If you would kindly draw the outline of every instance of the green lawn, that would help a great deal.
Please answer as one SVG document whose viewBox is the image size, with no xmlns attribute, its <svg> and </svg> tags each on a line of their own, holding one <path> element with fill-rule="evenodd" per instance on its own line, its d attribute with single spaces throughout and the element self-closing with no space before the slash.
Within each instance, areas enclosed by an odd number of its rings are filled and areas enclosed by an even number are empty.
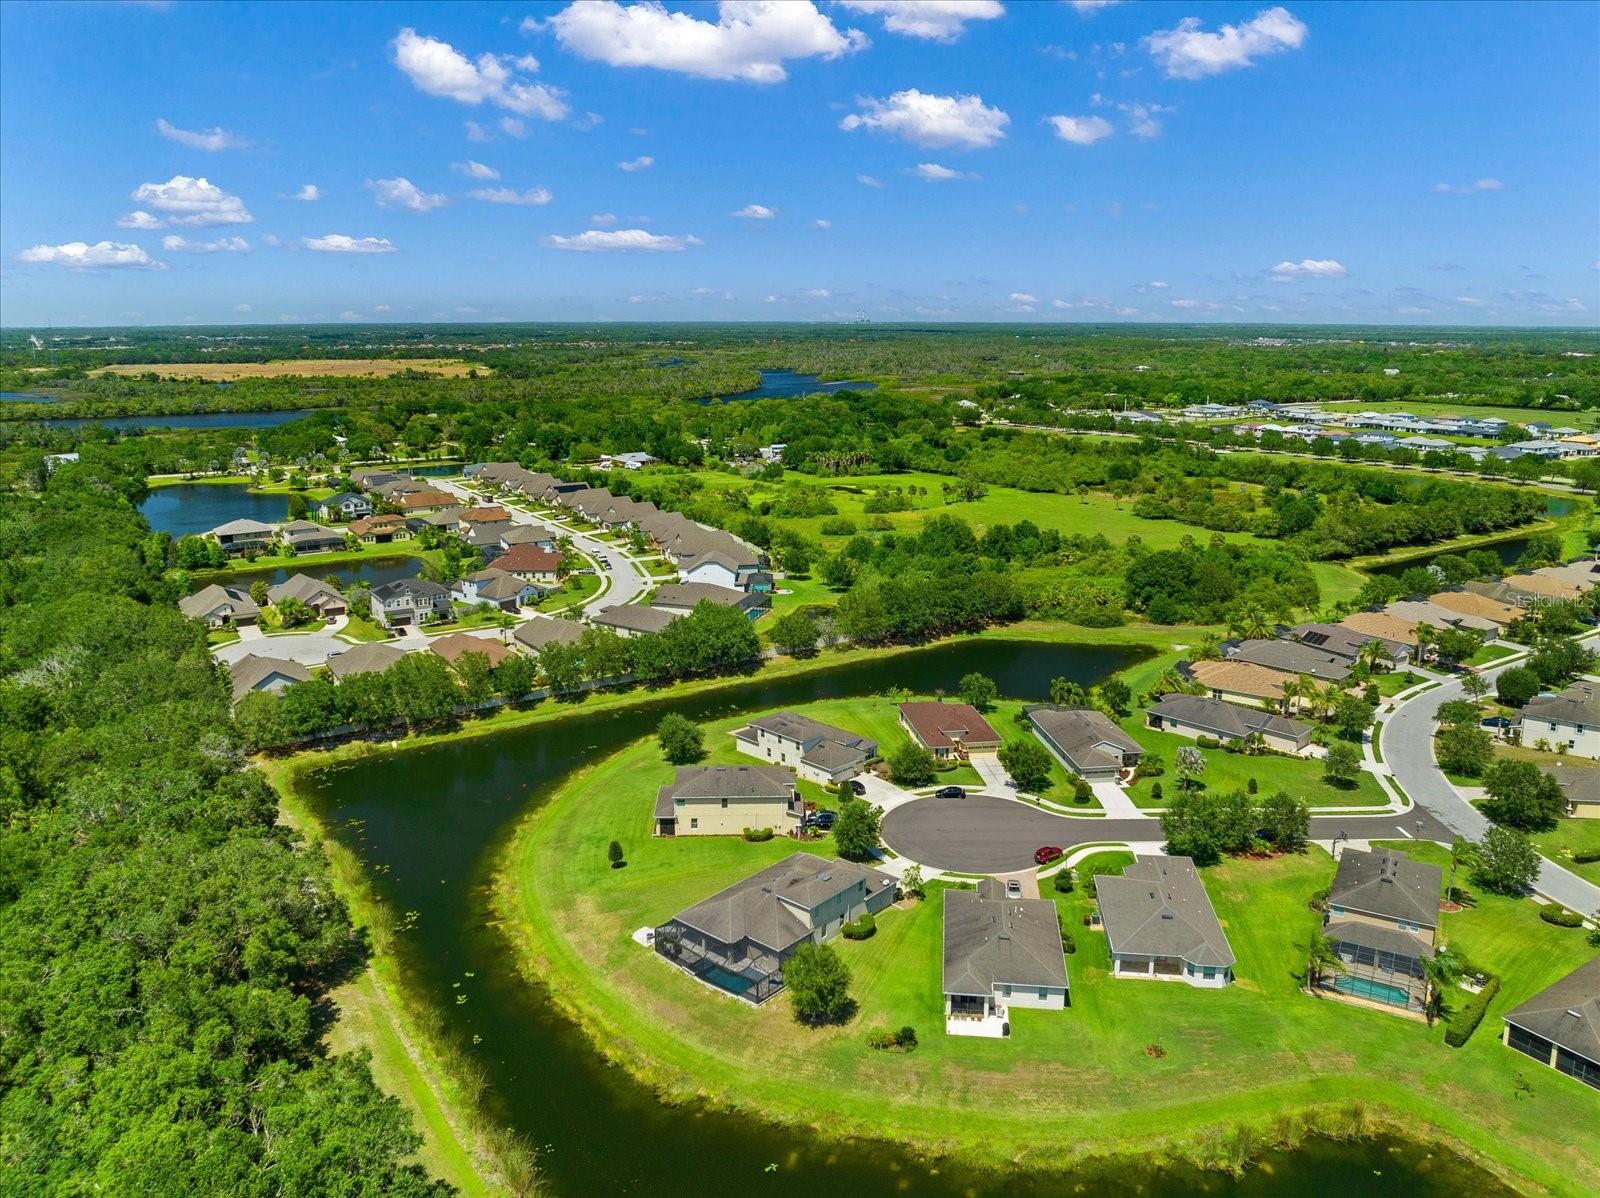
<svg viewBox="0 0 1600 1198">
<path fill-rule="evenodd" d="M 546 596 L 535 605 L 535 610 L 546 613 L 559 611 L 586 601 L 598 592 L 601 580 L 598 574 L 574 574 L 566 579 L 560 589 Z"/>
<path fill-rule="evenodd" d="M 240 634 L 236 628 L 230 627 L 229 628 L 212 630 L 207 632 L 207 642 L 209 646 L 219 646 L 234 643 L 240 639 Z"/>
<path fill-rule="evenodd" d="M 291 570 L 308 565 L 322 566 L 349 564 L 377 558 L 418 557 L 437 565 L 441 564 L 442 554 L 438 551 L 413 547 L 414 541 L 384 544 L 362 545 L 359 549 L 289 556 L 282 555 L 258 556 L 252 561 L 242 558 L 231 559 L 228 565 L 216 570 L 195 571 L 193 577 L 200 586 L 209 582 L 226 582 L 232 577 L 284 567 Z"/>
<path fill-rule="evenodd" d="M 369 617 L 351 613 L 344 627 L 337 635 L 345 639 L 357 642 L 375 642 L 389 639 L 387 630 Z"/>
<path fill-rule="evenodd" d="M 1540 851 L 1557 863 L 1593 883 L 1600 885 L 1600 861 L 1577 863 L 1570 858 L 1572 853 L 1600 853 L 1600 818 L 1562 818 L 1554 830 L 1532 834 L 1532 838 Z"/>
<path fill-rule="evenodd" d="M 473 630 L 500 626 L 501 622 L 510 615 L 490 605 L 474 605 L 470 607 L 457 607 L 465 613 L 456 619 L 448 622 L 429 623 L 422 626 L 425 635 L 434 636 L 466 630 Z"/>
<path fill-rule="evenodd" d="M 1471 666 L 1477 666 L 1486 665 L 1514 655 L 1516 651 L 1501 645 L 1490 644 L 1482 646 L 1479 650 L 1466 660 L 1464 664 Z"/>
<path fill-rule="evenodd" d="M 1388 698 L 1423 681 L 1423 677 L 1406 670 L 1391 670 L 1374 675 L 1373 679 L 1381 696 Z"/>
<path fill-rule="evenodd" d="M 1600 1189 L 1600 1098 L 1567 1078 L 1532 1067 L 1497 1044 L 1497 1015 L 1589 957 L 1581 935 L 1543 926 L 1529 902 L 1487 898 L 1447 922 L 1446 934 L 1480 965 L 1503 975 L 1504 988 L 1484 1029 L 1461 1051 L 1444 1047 L 1440 1028 L 1301 994 L 1302 950 L 1318 923 L 1306 900 L 1332 878 L 1332 861 L 1317 849 L 1292 858 L 1229 861 L 1204 876 L 1238 959 L 1238 983 L 1223 992 L 1110 978 L 1104 939 L 1080 924 L 1090 899 L 1082 892 L 1060 898 L 1079 947 L 1068 960 L 1073 1005 L 1065 1012 L 1017 1010 L 1011 1042 L 944 1036 L 939 973 L 943 907 L 938 899 L 885 912 L 868 942 L 839 942 L 859 1009 L 847 1026 L 813 1030 L 795 1023 L 783 995 L 758 1010 L 720 999 L 632 942 L 629 934 L 788 854 L 793 843 L 711 838 L 654 839 L 649 834 L 650 795 L 665 769 L 648 741 L 586 767 L 520 826 L 497 878 L 499 914 L 555 999 L 580 1020 L 603 1052 L 673 1097 L 758 1109 L 763 1116 L 813 1127 L 826 1111 L 825 1136 L 865 1134 L 1011 1166 L 1121 1151 L 1190 1150 L 1204 1159 L 1215 1154 L 1226 1130 L 1243 1124 L 1268 1133 L 1307 1108 L 1350 1110 L 1414 1132 L 1430 1127 L 1500 1166 L 1563 1192 Z M 920 1032 L 920 1047 L 908 1054 L 875 1053 L 865 1042 L 868 1028 L 909 1025 Z M 604 849 L 613 836 L 623 843 L 629 865 L 609 870 Z M 1532 1089 L 1518 1098 L 1513 1082 L 1521 1074 Z"/>
</svg>

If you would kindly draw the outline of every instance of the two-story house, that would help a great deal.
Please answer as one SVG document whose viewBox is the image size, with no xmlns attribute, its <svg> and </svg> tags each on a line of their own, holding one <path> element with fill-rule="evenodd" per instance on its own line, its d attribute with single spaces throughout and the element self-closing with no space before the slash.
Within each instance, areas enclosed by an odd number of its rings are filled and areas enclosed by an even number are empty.
<svg viewBox="0 0 1600 1198">
<path fill-rule="evenodd" d="M 1345 969 L 1324 972 L 1318 988 L 1342 997 L 1415 1013 L 1424 1011 L 1429 993 L 1425 962 L 1432 958 L 1439 922 L 1442 875 L 1440 867 L 1416 861 L 1393 849 L 1362 851 L 1346 847 L 1340 856 L 1338 868 L 1327 898 L 1323 929 Z"/>
<path fill-rule="evenodd" d="M 746 829 L 770 828 L 783 835 L 799 829 L 804 807 L 796 789 L 793 771 L 783 767 L 750 765 L 679 766 L 674 781 L 659 788 L 654 811 L 654 833 L 661 836 L 698 835 L 739 835 Z"/>
<path fill-rule="evenodd" d="M 779 712 L 753 721 L 733 734 L 739 749 L 748 755 L 793 768 L 802 777 L 827 786 L 855 777 L 877 756 L 877 742 L 793 712 Z"/>
<path fill-rule="evenodd" d="M 448 618 L 452 611 L 449 591 L 444 586 L 424 579 L 416 578 L 398 580 L 375 587 L 371 590 L 371 609 L 373 617 L 388 627 L 401 627 L 419 624 L 435 618 Z"/>
</svg>

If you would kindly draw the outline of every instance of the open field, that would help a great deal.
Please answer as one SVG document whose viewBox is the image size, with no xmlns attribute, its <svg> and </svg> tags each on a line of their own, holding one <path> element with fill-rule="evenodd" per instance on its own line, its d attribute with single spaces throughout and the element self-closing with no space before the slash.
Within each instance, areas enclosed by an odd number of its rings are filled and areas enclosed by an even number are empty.
<svg viewBox="0 0 1600 1198">
<path fill-rule="evenodd" d="M 1306 901 L 1332 877 L 1332 861 L 1318 849 L 1289 858 L 1231 861 L 1205 872 L 1206 884 L 1238 957 L 1236 986 L 1212 993 L 1174 984 L 1111 979 L 1104 939 L 1081 925 L 1091 900 L 1081 892 L 1056 898 L 1076 936 L 1077 952 L 1068 958 L 1073 1004 L 1066 1012 L 1016 1010 L 1011 1042 L 945 1036 L 939 982 L 943 908 L 939 898 L 885 912 L 868 942 L 838 942 L 859 1010 L 844 1026 L 813 1029 L 796 1023 L 782 994 L 758 1010 L 718 996 L 632 942 L 629 934 L 792 852 L 792 843 L 650 837 L 648 812 L 659 752 L 643 741 L 581 771 L 521 827 L 502 860 L 496 893 L 507 931 L 558 1001 L 581 1021 L 601 1050 L 669 1096 L 744 1107 L 832 1136 L 869 1133 L 970 1158 L 1024 1166 L 1100 1153 L 1216 1148 L 1219 1130 L 1350 1111 L 1426 1137 L 1433 1128 L 1487 1162 L 1563 1193 L 1600 1188 L 1600 1098 L 1569 1079 L 1535 1068 L 1497 1043 L 1498 1015 L 1588 958 L 1583 938 L 1542 925 L 1531 902 L 1487 897 L 1447 920 L 1445 934 L 1477 964 L 1502 975 L 1504 987 L 1480 1033 L 1462 1050 L 1444 1046 L 1441 1028 L 1308 996 L 1299 991 L 1304 949 L 1319 920 Z M 877 1053 L 866 1044 L 869 1028 L 915 1026 L 921 1042 L 911 1053 Z M 610 870 L 604 848 L 614 836 L 625 846 L 627 869 Z"/>
<path fill-rule="evenodd" d="M 286 360 L 257 363 L 229 363 L 213 362 L 113 365 L 90 371 L 90 376 L 109 375 L 141 377 L 150 373 L 162 378 L 231 381 L 258 378 L 311 377 L 369 378 L 388 377 L 410 371 L 448 378 L 464 378 L 473 370 L 482 375 L 493 373 L 489 368 L 457 359 L 324 359 Z"/>
</svg>

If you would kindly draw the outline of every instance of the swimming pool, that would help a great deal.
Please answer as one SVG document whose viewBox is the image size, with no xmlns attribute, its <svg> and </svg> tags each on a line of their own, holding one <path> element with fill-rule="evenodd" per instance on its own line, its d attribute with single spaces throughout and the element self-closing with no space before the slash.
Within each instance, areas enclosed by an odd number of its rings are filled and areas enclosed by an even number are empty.
<svg viewBox="0 0 1600 1198">
<path fill-rule="evenodd" d="M 1340 977 L 1333 982 L 1334 988 L 1344 993 L 1389 1005 L 1404 1007 L 1411 1005 L 1409 992 L 1401 987 L 1365 978 L 1351 977 Z"/>
</svg>

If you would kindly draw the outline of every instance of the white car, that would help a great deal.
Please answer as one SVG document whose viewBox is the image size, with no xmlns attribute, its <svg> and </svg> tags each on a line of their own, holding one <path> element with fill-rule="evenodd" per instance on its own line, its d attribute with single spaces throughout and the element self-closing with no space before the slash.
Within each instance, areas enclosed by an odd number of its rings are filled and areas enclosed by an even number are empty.
<svg viewBox="0 0 1600 1198">
<path fill-rule="evenodd" d="M 1006 898 L 1019 899 L 1023 896 L 1020 883 L 1017 879 L 1011 879 L 1006 882 Z"/>
</svg>

